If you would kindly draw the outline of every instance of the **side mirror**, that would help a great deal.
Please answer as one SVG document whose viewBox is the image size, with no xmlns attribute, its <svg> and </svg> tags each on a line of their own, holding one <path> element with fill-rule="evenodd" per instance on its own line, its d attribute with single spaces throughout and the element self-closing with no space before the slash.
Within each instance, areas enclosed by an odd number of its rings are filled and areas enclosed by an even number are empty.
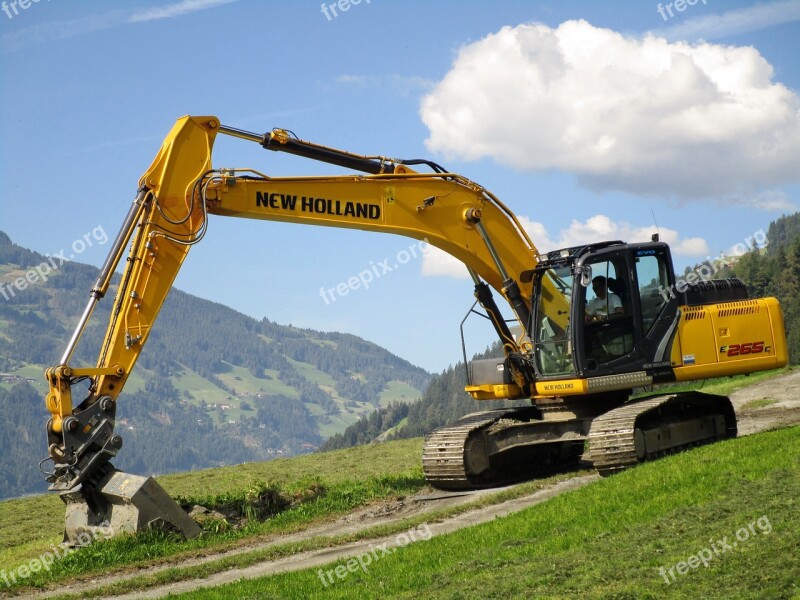
<svg viewBox="0 0 800 600">
<path fill-rule="evenodd" d="M 591 285 L 592 279 L 592 267 L 589 265 L 585 265 L 580 268 L 580 282 L 583 287 L 587 288 Z"/>
</svg>

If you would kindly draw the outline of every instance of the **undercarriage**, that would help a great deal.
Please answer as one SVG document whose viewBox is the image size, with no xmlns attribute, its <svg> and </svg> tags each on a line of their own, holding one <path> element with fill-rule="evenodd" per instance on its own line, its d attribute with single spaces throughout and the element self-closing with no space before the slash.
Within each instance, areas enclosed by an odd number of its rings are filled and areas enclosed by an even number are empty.
<svg viewBox="0 0 800 600">
<path fill-rule="evenodd" d="M 648 397 L 622 403 L 614 396 L 568 401 L 561 399 L 549 405 L 479 412 L 464 417 L 451 425 L 437 429 L 426 437 L 423 453 L 423 468 L 427 482 L 440 489 L 472 489 L 496 486 L 575 467 L 582 459 L 590 462 L 601 475 L 609 475 L 639 463 L 695 446 L 736 436 L 736 420 L 732 405 L 726 397 L 694 392 L 686 392 Z"/>
</svg>

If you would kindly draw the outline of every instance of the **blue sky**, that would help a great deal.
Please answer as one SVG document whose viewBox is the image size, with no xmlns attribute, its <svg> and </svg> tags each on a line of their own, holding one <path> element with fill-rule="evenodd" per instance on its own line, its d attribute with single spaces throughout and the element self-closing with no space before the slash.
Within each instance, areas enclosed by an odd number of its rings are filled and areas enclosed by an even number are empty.
<svg viewBox="0 0 800 600">
<path fill-rule="evenodd" d="M 800 0 L 763 2 L 709 0 L 687 3 L 642 1 L 476 2 L 364 0 L 335 11 L 317 1 L 193 0 L 126 2 L 20 0 L 0 4 L 2 182 L 0 228 L 25 247 L 55 255 L 100 226 L 113 238 L 126 212 L 140 177 L 176 118 L 186 114 L 214 114 L 225 124 L 259 132 L 282 126 L 309 140 L 359 153 L 432 159 L 490 189 L 521 216 L 540 249 L 595 239 L 648 239 L 655 218 L 680 267 L 718 255 L 800 205 Z M 175 284 L 181 289 L 279 323 L 358 334 L 429 370 L 440 370 L 460 359 L 459 323 L 472 302 L 472 287 L 463 270 L 438 257 L 407 257 L 414 240 L 381 234 L 215 217 L 203 242 L 193 249 Z M 215 149 L 215 166 L 251 167 L 274 176 L 332 173 L 336 168 L 263 151 L 254 144 L 222 138 Z M 325 301 L 320 293 L 387 259 L 394 269 L 365 288 Z M 476 320 L 469 326 L 471 350 L 482 350 L 492 332 Z M 100 266 L 108 246 L 93 242 L 74 259 Z"/>
</svg>

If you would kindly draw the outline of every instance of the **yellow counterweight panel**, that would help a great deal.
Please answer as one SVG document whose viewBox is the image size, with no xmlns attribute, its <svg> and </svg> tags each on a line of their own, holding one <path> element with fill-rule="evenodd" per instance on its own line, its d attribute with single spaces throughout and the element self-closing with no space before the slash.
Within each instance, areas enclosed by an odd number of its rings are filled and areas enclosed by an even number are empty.
<svg viewBox="0 0 800 600">
<path fill-rule="evenodd" d="M 783 319 L 778 301 L 774 298 L 764 298 L 702 306 L 681 307 L 681 319 L 671 359 L 676 379 L 682 381 L 740 374 L 783 367 L 788 361 Z"/>
</svg>

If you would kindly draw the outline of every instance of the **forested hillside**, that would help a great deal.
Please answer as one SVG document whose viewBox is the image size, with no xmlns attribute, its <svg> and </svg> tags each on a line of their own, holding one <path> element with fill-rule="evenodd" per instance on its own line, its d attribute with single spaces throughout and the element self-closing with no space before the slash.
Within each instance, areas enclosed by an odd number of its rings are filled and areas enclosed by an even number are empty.
<svg viewBox="0 0 800 600">
<path fill-rule="evenodd" d="M 250 318 L 224 306 L 173 289 L 167 299 L 156 326 L 119 401 L 118 429 L 126 444 L 115 464 L 140 474 L 163 473 L 289 455 L 313 450 L 326 438 L 342 430 L 376 408 L 395 402 L 408 402 L 420 397 L 431 375 L 374 344 L 348 334 L 313 331 Z M 0 498 L 43 489 L 35 464 L 46 455 L 44 424 L 48 415 L 43 400 L 46 389 L 42 369 L 57 362 L 88 299 L 88 292 L 97 277 L 96 268 L 71 262 L 60 265 L 46 279 L 15 286 L 48 258 L 15 245 L 0 231 L 0 423 Z M 113 299 L 113 291 L 101 302 L 73 360 L 73 365 L 91 366 L 95 363 Z"/>
<path fill-rule="evenodd" d="M 464 364 L 460 362 L 455 366 L 450 368 L 438 375 L 434 376 L 421 399 L 406 406 L 387 407 L 378 411 L 347 428 L 343 433 L 333 436 L 320 449 L 325 451 L 371 442 L 386 432 L 380 439 L 403 439 L 422 436 L 437 428 L 452 422 L 463 416 L 476 411 L 519 405 L 528 405 L 528 401 L 479 403 L 464 391 L 467 382 Z M 484 358 L 502 356 L 502 350 L 498 344 L 473 358 Z"/>
<path fill-rule="evenodd" d="M 732 276 L 741 278 L 747 285 L 750 297 L 775 296 L 781 303 L 784 319 L 791 364 L 800 364 L 800 212 L 789 216 L 785 216 L 770 224 L 767 234 L 768 244 L 764 250 L 748 252 L 738 259 L 735 264 L 719 272 L 718 276 Z"/>
</svg>

